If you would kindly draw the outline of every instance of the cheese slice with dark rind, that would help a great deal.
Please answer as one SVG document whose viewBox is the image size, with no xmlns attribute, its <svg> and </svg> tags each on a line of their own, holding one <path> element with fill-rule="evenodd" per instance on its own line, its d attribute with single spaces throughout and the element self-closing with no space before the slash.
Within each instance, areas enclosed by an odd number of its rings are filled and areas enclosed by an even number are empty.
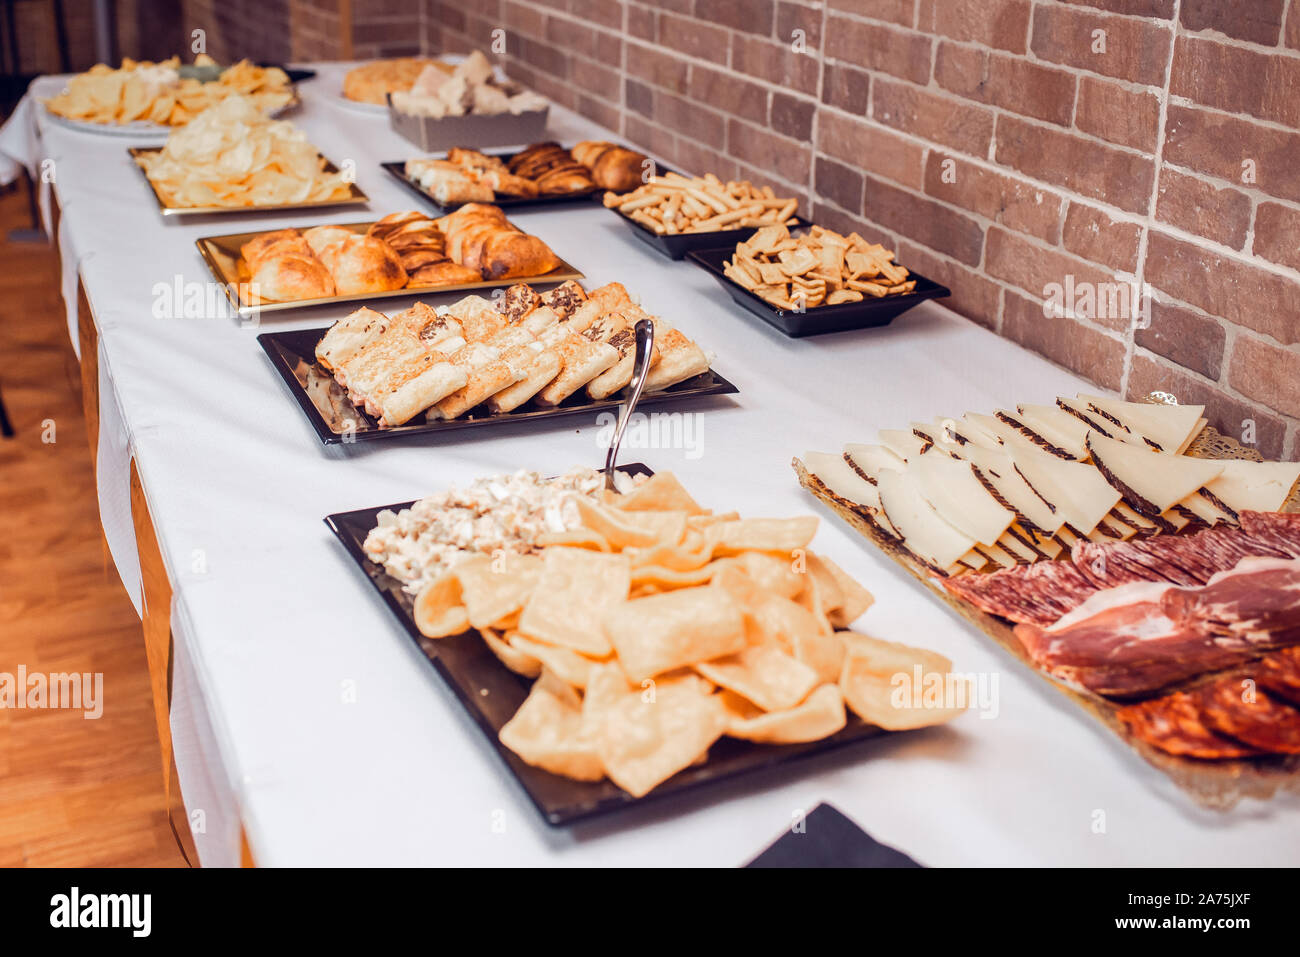
<svg viewBox="0 0 1300 957">
<path fill-rule="evenodd" d="M 1205 406 L 1195 405 L 1171 405 L 1129 402 L 1124 400 L 1080 393 L 1078 399 L 1113 425 L 1118 422 L 1132 435 L 1136 435 L 1149 445 L 1160 451 L 1176 453 L 1200 430 L 1198 426 Z M 1129 437 L 1111 432 L 1115 437 L 1129 441 Z"/>
<path fill-rule="evenodd" d="M 823 483 L 830 492 L 866 512 L 886 532 L 898 538 L 898 534 L 883 515 L 878 487 L 863 479 L 839 454 L 809 451 L 805 453 L 802 460 L 806 469 Z"/>
<path fill-rule="evenodd" d="M 1017 516 L 997 501 L 979 479 L 970 463 L 953 458 L 942 450 L 932 449 L 926 453 L 916 456 L 908 463 L 907 474 L 915 483 L 920 492 L 946 522 L 980 544 L 997 543 Z"/>
<path fill-rule="evenodd" d="M 1106 438 L 1093 431 L 1086 440 L 1095 467 L 1134 510 L 1149 517 L 1158 516 L 1220 475 L 1223 470 L 1223 462 L 1162 453 L 1150 448 Z"/>
<path fill-rule="evenodd" d="M 898 531 L 908 549 L 937 571 L 946 570 L 970 551 L 976 544 L 973 538 L 956 529 L 942 518 L 920 492 L 906 472 L 884 470 L 877 476 L 882 508 L 892 527 Z"/>
</svg>

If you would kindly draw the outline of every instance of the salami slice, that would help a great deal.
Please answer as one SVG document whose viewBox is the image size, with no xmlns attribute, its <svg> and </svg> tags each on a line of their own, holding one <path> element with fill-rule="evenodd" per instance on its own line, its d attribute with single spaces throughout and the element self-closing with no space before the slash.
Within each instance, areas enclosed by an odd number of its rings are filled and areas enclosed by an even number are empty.
<svg viewBox="0 0 1300 957">
<path fill-rule="evenodd" d="M 1205 725 L 1212 730 L 1267 752 L 1293 754 L 1300 753 L 1300 712 L 1259 689 L 1256 682 L 1245 676 L 1234 676 L 1220 679 L 1194 689 L 1191 693 Z"/>
<path fill-rule="evenodd" d="M 1133 736 L 1160 750 L 1170 754 L 1208 760 L 1218 760 L 1260 755 L 1261 751 L 1218 733 L 1206 726 L 1196 701 L 1191 694 L 1180 692 L 1121 708 L 1116 715 Z"/>
<path fill-rule="evenodd" d="M 1259 661 L 1255 667 L 1254 674 L 1258 684 L 1269 693 L 1294 705 L 1300 706 L 1300 648 L 1294 647 L 1269 654 Z"/>
</svg>

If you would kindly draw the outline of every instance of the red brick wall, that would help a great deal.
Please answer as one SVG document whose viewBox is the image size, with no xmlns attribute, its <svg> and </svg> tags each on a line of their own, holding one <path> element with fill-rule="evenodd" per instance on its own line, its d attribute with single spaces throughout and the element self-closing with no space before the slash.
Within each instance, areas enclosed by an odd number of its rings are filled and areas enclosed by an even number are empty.
<svg viewBox="0 0 1300 957">
<path fill-rule="evenodd" d="M 839 229 L 855 228 L 898 249 L 904 263 L 952 287 L 951 308 L 1110 388 L 1138 397 L 1159 388 L 1208 405 L 1213 422 L 1272 456 L 1300 454 L 1300 0 L 830 0 L 825 4 L 788 0 L 542 0 L 481 0 L 471 5 L 428 0 L 424 24 L 425 51 L 489 48 L 495 30 L 505 30 L 504 64 L 512 75 L 687 170 L 753 178 L 798 195 L 816 220 Z M 1154 296 L 1148 318 L 1096 319 L 1045 316 L 1045 287 L 1068 276 L 1078 283 L 1149 282 Z"/>
</svg>

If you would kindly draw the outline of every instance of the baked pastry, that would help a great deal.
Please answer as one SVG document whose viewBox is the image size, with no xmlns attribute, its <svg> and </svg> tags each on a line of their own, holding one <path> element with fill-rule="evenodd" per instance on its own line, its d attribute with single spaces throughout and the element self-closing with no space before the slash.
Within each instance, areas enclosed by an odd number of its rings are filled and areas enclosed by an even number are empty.
<svg viewBox="0 0 1300 957">
<path fill-rule="evenodd" d="M 345 75 L 343 83 L 343 96 L 355 101 L 385 106 L 387 93 L 411 90 L 423 71 L 429 68 L 442 75 L 450 75 L 453 69 L 451 65 L 427 58 L 406 57 L 373 61 L 354 68 Z"/>
<path fill-rule="evenodd" d="M 491 280 L 521 276 L 541 276 L 560 266 L 560 260 L 546 244 L 536 237 L 526 234 L 508 221 L 499 207 L 481 204 L 468 204 L 437 222 L 446 237 L 449 258 L 479 272 L 483 278 Z"/>
<path fill-rule="evenodd" d="M 387 291 L 401 288 L 407 284 L 407 274 L 395 250 L 384 241 L 371 237 L 353 236 L 343 242 L 328 248 L 322 257 L 328 267 L 339 295 L 352 295 Z"/>
<path fill-rule="evenodd" d="M 324 251 L 345 241 L 356 234 L 350 230 L 336 226 L 319 226 L 304 231 L 302 235 L 312 252 L 319 257 L 323 255 Z"/>
<path fill-rule="evenodd" d="M 421 303 L 389 319 L 364 308 L 332 326 L 316 348 L 317 359 L 347 391 L 353 402 L 377 418 L 381 429 L 401 425 L 424 411 L 429 418 L 454 418 L 484 404 L 493 412 L 508 412 L 531 400 L 542 406 L 559 404 L 585 386 L 592 398 L 605 398 L 627 386 L 635 360 L 635 323 L 649 317 L 656 325 L 656 348 L 651 354 L 650 388 L 661 388 L 707 369 L 707 357 L 698 346 L 668 324 L 647 315 L 617 282 L 587 292 L 572 282 L 543 294 L 523 283 L 513 285 L 494 301 L 472 294 L 437 312 Z"/>
<path fill-rule="evenodd" d="M 511 157 L 507 164 L 509 172 L 533 181 L 542 195 L 553 195 L 594 190 L 596 186 L 587 169 L 566 150 L 553 141 L 532 145 Z"/>
<path fill-rule="evenodd" d="M 480 281 L 482 277 L 478 270 L 467 267 L 453 261 L 447 255 L 445 236 L 433 220 L 417 212 L 410 211 L 388 215 L 371 226 L 367 234 L 388 243 L 396 252 L 408 277 L 408 285 L 415 286 L 453 285 Z"/>
<path fill-rule="evenodd" d="M 269 249 L 273 246 L 286 240 L 301 239 L 302 235 L 300 231 L 292 228 L 288 228 L 261 234 L 243 244 L 240 248 L 241 255 L 249 269 L 250 273 L 256 269 L 266 257 Z"/>
<path fill-rule="evenodd" d="M 251 275 L 251 299 L 260 302 L 282 302 L 330 297 L 335 294 L 335 286 L 330 273 L 321 261 L 312 256 L 290 253 L 263 259 Z"/>
<path fill-rule="evenodd" d="M 429 194 L 441 206 L 455 206 L 470 202 L 491 202 L 495 197 L 492 186 L 481 180 L 475 172 L 447 160 L 425 159 L 413 159 L 406 162 L 404 169 L 406 176 Z"/>
<path fill-rule="evenodd" d="M 647 157 L 643 154 L 603 141 L 583 141 L 574 146 L 571 152 L 574 158 L 590 171 L 591 177 L 599 188 L 619 192 L 625 192 L 635 189 L 645 181 Z"/>
</svg>

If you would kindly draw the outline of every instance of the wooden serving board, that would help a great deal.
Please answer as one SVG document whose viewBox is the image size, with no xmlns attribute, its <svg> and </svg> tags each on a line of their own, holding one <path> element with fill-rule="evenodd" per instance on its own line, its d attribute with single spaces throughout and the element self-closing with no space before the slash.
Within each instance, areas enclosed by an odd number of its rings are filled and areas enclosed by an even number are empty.
<svg viewBox="0 0 1300 957">
<path fill-rule="evenodd" d="M 950 607 L 1058 691 L 1070 699 L 1171 780 L 1199 804 L 1212 809 L 1227 810 L 1246 797 L 1269 799 L 1280 790 L 1300 791 L 1300 755 L 1213 761 L 1175 756 L 1159 750 L 1131 735 L 1116 715 L 1122 706 L 1104 697 L 1067 686 L 1036 667 L 1013 634 L 1014 622 L 985 612 L 949 593 L 935 574 L 895 540 L 884 534 L 849 502 L 834 494 L 796 458 L 792 462 L 801 485 Z M 1203 458 L 1240 458 L 1262 461 L 1260 454 L 1207 427 L 1189 447 L 1187 454 Z M 1283 511 L 1300 511 L 1300 492 L 1294 490 Z M 1193 683 L 1206 679 L 1201 675 Z"/>
</svg>

